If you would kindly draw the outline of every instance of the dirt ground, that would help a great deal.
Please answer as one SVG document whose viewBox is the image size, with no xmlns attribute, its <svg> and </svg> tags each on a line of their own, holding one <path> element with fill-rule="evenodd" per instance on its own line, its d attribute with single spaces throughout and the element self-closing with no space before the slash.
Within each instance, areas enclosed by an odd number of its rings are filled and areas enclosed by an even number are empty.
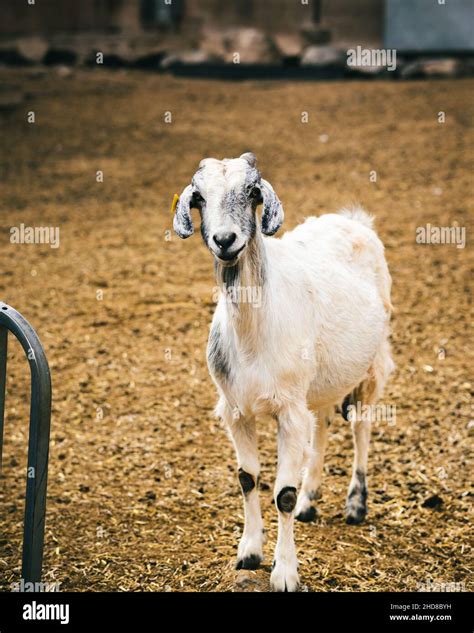
<svg viewBox="0 0 474 633">
<path fill-rule="evenodd" d="M 218 83 L 128 72 L 82 71 L 64 77 L 52 71 L 1 70 L 0 83 L 27 96 L 23 104 L 0 118 L 1 218 L 0 297 L 23 313 L 38 330 L 50 362 L 54 389 L 44 579 L 61 582 L 61 590 L 188 591 L 225 591 L 236 587 L 266 590 L 276 535 L 276 513 L 271 499 L 276 459 L 275 423 L 262 419 L 260 430 L 262 504 L 268 536 L 264 569 L 235 577 L 232 565 L 244 522 L 232 445 L 212 412 L 216 397 L 205 364 L 205 347 L 213 306 L 213 263 L 198 234 L 184 243 L 172 234 L 171 199 L 187 185 L 201 157 L 236 156 L 249 148 L 257 154 L 262 173 L 274 186 L 286 209 L 286 230 L 304 219 L 359 200 L 375 216 L 394 280 L 393 352 L 397 367 L 383 400 L 397 409 L 396 424 L 379 423 L 374 430 L 369 473 L 369 517 L 362 526 L 347 526 L 342 517 L 352 458 L 351 428 L 340 417 L 331 429 L 319 524 L 296 524 L 302 588 L 309 591 L 411 591 L 428 581 L 469 583 L 472 462 L 468 451 L 472 420 L 471 258 L 472 201 L 472 80 L 430 82 Z M 19 574 L 25 479 L 29 380 L 19 345 L 10 345 L 3 477 L 0 495 L 0 587 L 7 591 Z M 416 244 L 415 229 L 426 224 L 467 227 L 467 246 Z M 21 225 L 60 227 L 60 247 L 10 244 L 10 228 Z M 36 123 L 27 123 L 27 112 L 34 111 Z M 446 112 L 446 123 L 438 123 L 438 112 Z M 309 123 L 301 123 L 302 111 L 309 113 Z"/>
</svg>

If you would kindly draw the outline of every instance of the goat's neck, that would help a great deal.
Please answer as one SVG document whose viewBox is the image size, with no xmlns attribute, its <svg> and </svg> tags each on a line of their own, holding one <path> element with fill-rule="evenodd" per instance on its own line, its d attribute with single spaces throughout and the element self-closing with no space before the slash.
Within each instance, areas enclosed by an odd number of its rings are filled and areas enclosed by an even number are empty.
<svg viewBox="0 0 474 633">
<path fill-rule="evenodd" d="M 226 299 L 226 307 L 229 319 L 240 343 L 244 349 L 255 350 L 262 316 L 264 311 L 263 304 L 265 300 L 266 258 L 265 247 L 261 236 L 258 232 L 236 265 L 232 267 L 224 267 L 217 263 L 216 268 L 216 277 L 222 293 Z"/>
</svg>

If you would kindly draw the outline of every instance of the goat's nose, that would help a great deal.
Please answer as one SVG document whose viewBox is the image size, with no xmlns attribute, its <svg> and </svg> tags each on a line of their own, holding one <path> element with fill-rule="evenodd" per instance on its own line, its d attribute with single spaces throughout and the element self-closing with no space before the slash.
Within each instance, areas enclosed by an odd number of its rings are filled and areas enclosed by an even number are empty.
<svg viewBox="0 0 474 633">
<path fill-rule="evenodd" d="M 223 232 L 219 233 L 216 233 L 213 237 L 215 243 L 224 251 L 228 249 L 232 245 L 236 239 L 236 233 L 232 232 Z"/>
</svg>

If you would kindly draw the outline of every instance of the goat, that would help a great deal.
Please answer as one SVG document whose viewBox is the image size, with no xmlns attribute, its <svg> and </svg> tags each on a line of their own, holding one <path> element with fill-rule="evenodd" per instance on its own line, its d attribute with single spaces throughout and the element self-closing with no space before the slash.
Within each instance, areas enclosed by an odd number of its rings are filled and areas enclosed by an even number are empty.
<svg viewBox="0 0 474 633">
<path fill-rule="evenodd" d="M 299 583 L 297 558 L 293 532 L 294 517 L 305 522 L 314 520 L 317 512 L 312 502 L 319 496 L 329 424 L 341 403 L 346 420 L 349 404 L 361 400 L 365 405 L 376 402 L 393 367 L 389 343 L 390 295 L 391 279 L 384 256 L 383 245 L 372 228 L 372 218 L 360 209 L 310 218 L 280 239 L 270 238 L 282 225 L 285 212 L 271 185 L 259 175 L 254 154 L 248 152 L 235 159 L 204 159 L 177 202 L 173 225 L 178 237 L 188 238 L 194 231 L 190 208 L 197 208 L 201 216 L 201 235 L 213 256 L 220 295 L 211 325 L 207 353 L 209 371 L 220 397 L 215 411 L 228 428 L 236 450 L 239 479 L 244 498 L 245 524 L 237 555 L 237 569 L 256 569 L 263 560 L 264 533 L 258 494 L 259 462 L 256 437 L 256 417 L 268 414 L 276 418 L 278 430 L 278 465 L 273 497 L 278 511 L 278 533 L 270 586 L 277 591 L 295 591 Z M 371 419 L 352 420 L 355 453 L 352 476 L 348 491 L 346 511 L 347 523 L 359 523 L 365 518 L 367 493 L 366 476 Z M 259 306 L 236 300 L 235 287 L 261 288 Z M 263 202 L 260 226 L 255 210 Z M 302 473 L 303 479 L 298 496 L 297 491 Z"/>
</svg>

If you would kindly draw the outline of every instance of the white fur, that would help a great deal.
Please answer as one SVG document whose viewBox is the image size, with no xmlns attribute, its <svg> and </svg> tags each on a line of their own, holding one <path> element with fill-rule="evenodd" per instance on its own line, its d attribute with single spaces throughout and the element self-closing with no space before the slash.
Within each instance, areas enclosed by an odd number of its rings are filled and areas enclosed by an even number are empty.
<svg viewBox="0 0 474 633">
<path fill-rule="evenodd" d="M 365 226 L 344 216 L 331 214 L 310 218 L 280 239 L 260 237 L 266 261 L 266 279 L 263 295 L 263 304 L 260 309 L 252 308 L 251 329 L 242 334 L 233 312 L 222 295 L 215 312 L 214 321 L 219 321 L 227 344 L 232 353 L 232 366 L 239 376 L 229 393 L 232 403 L 245 416 L 274 412 L 296 401 L 306 400 L 316 408 L 338 403 L 363 380 L 388 333 L 390 279 L 383 255 L 383 246 L 374 232 Z"/>
<path fill-rule="evenodd" d="M 328 423 L 345 397 L 357 387 L 366 403 L 374 403 L 379 396 L 393 366 L 389 344 L 390 294 L 391 280 L 385 260 L 383 245 L 372 228 L 372 218 L 359 208 L 310 218 L 280 239 L 264 237 L 259 230 L 250 238 L 238 227 L 239 215 L 234 213 L 232 224 L 222 200 L 226 192 L 244 188 L 249 166 L 254 167 L 255 156 L 247 154 L 239 159 L 221 161 L 206 159 L 193 181 L 207 201 L 205 220 L 210 235 L 217 231 L 232 230 L 237 234 L 236 243 L 244 245 L 237 260 L 240 287 L 263 286 L 258 307 L 245 302 L 236 305 L 228 300 L 224 282 L 226 264 L 217 259 L 217 277 L 221 285 L 221 293 L 210 331 L 219 333 L 220 354 L 224 356 L 231 376 L 225 376 L 211 360 L 208 367 L 220 394 L 216 412 L 226 423 L 236 449 L 238 465 L 256 481 L 260 471 L 256 438 L 256 417 L 265 414 L 273 416 L 278 422 L 278 467 L 274 490 L 275 502 L 282 491 L 297 489 L 304 470 L 303 484 L 296 504 L 296 513 L 307 511 L 319 490 L 322 475 Z M 273 589 L 295 591 L 298 585 L 297 559 L 293 535 L 294 510 L 282 505 L 279 511 L 279 529 L 271 581 Z M 257 487 L 244 495 L 245 527 L 238 553 L 238 560 L 253 556 L 262 559 L 264 539 Z M 370 428 L 365 422 L 353 424 L 356 451 L 348 501 L 348 514 L 356 513 L 363 500 Z M 283 210 L 270 185 L 262 179 L 276 225 L 283 220 Z M 290 492 L 291 506 L 296 496 Z M 248 212 L 255 212 L 249 201 Z M 215 255 L 214 245 L 208 246 Z"/>
<path fill-rule="evenodd" d="M 221 396 L 216 411 L 234 429 L 242 425 L 254 424 L 255 415 L 272 414 L 279 420 L 279 466 L 275 490 L 275 498 L 282 487 L 298 485 L 303 466 L 308 466 L 295 513 L 308 508 L 310 492 L 319 489 L 327 435 L 326 420 L 333 415 L 334 409 L 353 389 L 365 381 L 370 383 L 371 402 L 378 397 L 393 366 L 388 342 L 389 330 L 391 280 L 384 257 L 383 245 L 371 227 L 371 219 L 360 208 L 352 212 L 311 217 L 279 239 L 256 236 L 265 266 L 263 303 L 260 309 L 242 305 L 237 312 L 221 295 L 212 324 L 219 324 L 229 353 L 233 376 L 231 385 L 214 378 Z M 298 584 L 297 563 L 293 537 L 293 516 L 279 512 L 279 533 L 271 585 L 277 590 L 295 590 Z M 245 500 L 247 520 L 239 555 L 260 554 L 262 549 L 260 513 L 255 498 L 258 494 L 255 489 Z M 240 466 L 257 478 L 259 469 L 255 445 L 251 450 L 253 459 L 247 460 L 248 454 L 234 430 L 233 436 Z M 361 436 L 355 436 L 357 453 L 352 488 L 357 467 L 366 469 L 368 444 L 366 427 Z M 310 451 L 314 420 L 308 408 L 321 412 L 314 443 L 315 455 Z M 242 286 L 253 283 L 252 273 L 242 261 Z"/>
</svg>

